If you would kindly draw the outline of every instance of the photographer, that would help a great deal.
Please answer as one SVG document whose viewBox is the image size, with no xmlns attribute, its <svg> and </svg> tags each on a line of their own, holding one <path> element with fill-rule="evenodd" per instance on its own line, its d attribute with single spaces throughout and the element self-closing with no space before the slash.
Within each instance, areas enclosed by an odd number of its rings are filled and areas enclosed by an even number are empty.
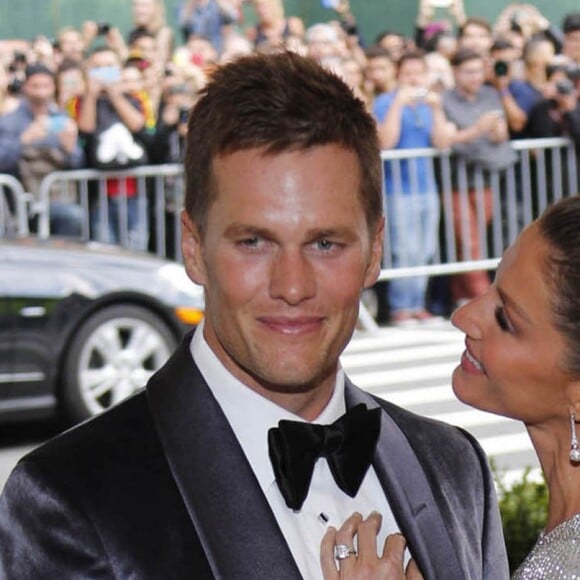
<svg viewBox="0 0 580 580">
<path fill-rule="evenodd" d="M 178 82 L 167 85 L 164 89 L 154 138 L 150 150 L 150 162 L 156 164 L 183 162 L 185 137 L 187 132 L 187 126 L 188 114 L 195 101 L 195 88 L 181 77 L 176 77 Z"/>
<path fill-rule="evenodd" d="M 485 71 L 484 58 L 476 51 L 468 49 L 459 49 L 452 62 L 456 88 L 443 94 L 443 106 L 448 119 L 457 127 L 453 139 L 453 148 L 457 161 L 452 167 L 453 193 L 452 197 L 454 228 L 457 252 L 460 259 L 480 260 L 484 254 L 480 240 L 479 223 L 488 225 L 492 219 L 493 202 L 492 175 L 499 177 L 504 170 L 515 164 L 517 157 L 509 142 L 509 133 L 500 95 L 493 87 L 485 84 Z M 480 270 L 453 275 L 450 284 L 452 302 L 457 304 L 480 295 L 491 285 L 487 272 Z"/>
<path fill-rule="evenodd" d="M 8 173 L 20 179 L 27 192 L 37 194 L 40 182 L 48 174 L 53 171 L 80 167 L 84 160 L 82 149 L 78 145 L 76 124 L 63 110 L 58 108 L 55 102 L 55 82 L 53 72 L 41 63 L 26 66 L 24 81 L 22 87 L 22 98 L 17 109 L 0 117 L 0 173 Z M 81 232 L 83 215 L 80 206 L 60 192 L 57 197 L 51 197 L 49 210 L 51 229 L 51 233 L 58 235 L 79 236 Z"/>
<path fill-rule="evenodd" d="M 13 74 L 9 69 L 0 63 L 0 117 L 3 115 L 13 111 L 18 107 L 20 103 L 19 94 L 22 83 L 21 81 L 15 81 Z"/>
<path fill-rule="evenodd" d="M 496 86 L 500 91 L 512 139 L 524 139 L 531 138 L 529 126 L 529 117 L 534 107 L 543 99 L 547 81 L 546 68 L 554 56 L 554 45 L 549 39 L 543 36 L 533 37 L 526 42 L 523 49 L 524 79 L 520 80 L 516 79 L 510 81 L 507 91 L 498 84 Z"/>
<path fill-rule="evenodd" d="M 497 39 L 492 45 L 490 49 L 490 58 L 488 66 L 487 76 L 488 83 L 498 91 L 501 97 L 501 101 L 510 133 L 510 137 L 521 131 L 525 126 L 527 122 L 527 113 L 528 105 L 517 101 L 515 94 L 521 94 L 514 90 L 514 83 L 520 79 L 513 80 L 513 70 L 516 59 L 516 50 L 510 41 L 503 39 Z"/>
<path fill-rule="evenodd" d="M 535 106 L 530 115 L 529 125 L 531 136 L 535 138 L 552 137 L 570 137 L 576 144 L 577 154 L 580 149 L 580 106 L 579 101 L 580 69 L 571 61 L 561 61 L 548 67 L 548 80 L 545 92 L 546 97 Z"/>
</svg>

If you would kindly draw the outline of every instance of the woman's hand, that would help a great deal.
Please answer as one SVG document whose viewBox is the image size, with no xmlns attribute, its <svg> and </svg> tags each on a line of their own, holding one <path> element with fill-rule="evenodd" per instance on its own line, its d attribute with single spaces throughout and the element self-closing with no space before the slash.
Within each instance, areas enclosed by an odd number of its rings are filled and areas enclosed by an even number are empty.
<svg viewBox="0 0 580 580">
<path fill-rule="evenodd" d="M 400 534 L 388 535 L 381 555 L 377 555 L 376 544 L 376 539 L 382 523 L 382 516 L 376 512 L 372 512 L 364 521 L 360 514 L 355 513 L 346 520 L 339 530 L 330 526 L 321 543 L 321 563 L 323 574 L 325 580 L 424 580 L 413 559 L 404 570 L 404 552 L 406 544 L 405 538 Z M 357 540 L 357 553 L 348 555 L 343 559 L 335 559 L 335 546 L 342 545 L 354 549 L 355 536 Z"/>
</svg>

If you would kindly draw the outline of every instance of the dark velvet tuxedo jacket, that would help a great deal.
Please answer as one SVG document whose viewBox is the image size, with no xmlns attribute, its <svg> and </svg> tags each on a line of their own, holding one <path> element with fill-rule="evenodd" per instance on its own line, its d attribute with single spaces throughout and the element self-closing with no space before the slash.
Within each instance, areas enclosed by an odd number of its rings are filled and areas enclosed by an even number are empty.
<svg viewBox="0 0 580 580">
<path fill-rule="evenodd" d="M 8 481 L 0 500 L 0 578 L 13 580 L 67 579 L 98 579 L 203 580 L 215 578 L 234 580 L 299 580 L 301 576 L 273 514 L 228 423 L 191 358 L 188 337 L 167 364 L 151 380 L 145 390 L 102 415 L 55 438 L 20 461 Z M 373 464 L 399 525 L 427 580 L 508 579 L 505 549 L 492 480 L 481 448 L 469 435 L 459 429 L 419 417 L 373 397 L 347 382 L 346 407 L 361 403 L 383 407 L 381 432 Z"/>
</svg>

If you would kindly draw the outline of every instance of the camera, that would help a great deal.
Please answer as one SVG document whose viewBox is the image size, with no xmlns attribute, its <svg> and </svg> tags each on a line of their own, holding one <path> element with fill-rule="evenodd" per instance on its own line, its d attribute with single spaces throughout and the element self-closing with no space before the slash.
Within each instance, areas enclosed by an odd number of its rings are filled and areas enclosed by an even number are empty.
<svg viewBox="0 0 580 580">
<path fill-rule="evenodd" d="M 569 64 L 566 68 L 566 73 L 569 79 L 573 82 L 575 82 L 580 81 L 580 64 L 579 64 L 571 63 L 573 64 Z"/>
<path fill-rule="evenodd" d="M 111 28 L 109 23 L 102 22 L 97 24 L 97 35 L 102 36 L 106 35 L 109 33 L 110 29 Z"/>
<path fill-rule="evenodd" d="M 26 64 L 27 61 L 26 54 L 20 51 L 15 51 L 13 54 L 13 62 L 21 65 Z"/>
<path fill-rule="evenodd" d="M 9 94 L 14 95 L 18 95 L 21 93 L 22 87 L 24 83 L 22 79 L 14 77 L 9 83 L 7 86 L 7 90 Z"/>
<path fill-rule="evenodd" d="M 496 77 L 504 77 L 508 75 L 509 73 L 509 65 L 510 64 L 505 61 L 501 60 L 497 60 L 494 64 L 494 73 Z"/>
<path fill-rule="evenodd" d="M 569 79 L 564 79 L 556 82 L 555 85 L 557 94 L 565 96 L 573 93 L 575 89 L 574 83 Z"/>
<path fill-rule="evenodd" d="M 189 117 L 189 113 L 190 111 L 188 107 L 180 107 L 179 112 L 179 123 L 182 124 L 186 124 L 188 121 Z"/>
</svg>

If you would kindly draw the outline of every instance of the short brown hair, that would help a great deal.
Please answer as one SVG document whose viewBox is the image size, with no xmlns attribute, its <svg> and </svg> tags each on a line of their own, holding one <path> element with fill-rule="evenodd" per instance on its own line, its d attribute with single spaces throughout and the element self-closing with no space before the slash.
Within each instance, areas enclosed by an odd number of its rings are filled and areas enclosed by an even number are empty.
<svg viewBox="0 0 580 580">
<path fill-rule="evenodd" d="M 408 50 L 403 53 L 397 63 L 397 74 L 399 73 L 402 67 L 406 62 L 413 61 L 418 61 L 422 63 L 425 68 L 427 66 L 425 62 L 424 56 L 424 52 L 420 50 Z"/>
<path fill-rule="evenodd" d="M 360 195 L 369 228 L 374 231 L 382 215 L 382 178 L 379 141 L 375 122 L 363 103 L 338 76 L 322 67 L 313 60 L 290 52 L 255 54 L 243 57 L 217 68 L 190 114 L 185 157 L 185 209 L 203 235 L 210 204 L 216 195 L 212 164 L 215 157 L 249 149 L 260 148 L 267 154 L 308 149 L 320 145 L 337 144 L 356 153 L 360 164 L 361 186 Z"/>
<path fill-rule="evenodd" d="M 459 48 L 451 59 L 450 63 L 454 67 L 458 67 L 462 65 L 466 62 L 474 60 L 483 60 L 482 55 L 478 52 L 474 50 L 467 48 Z"/>
<path fill-rule="evenodd" d="M 462 38 L 465 34 L 466 29 L 470 26 L 475 26 L 484 29 L 491 36 L 493 31 L 492 26 L 488 20 L 484 18 L 480 17 L 468 17 L 465 21 L 458 29 L 458 38 Z"/>
</svg>

